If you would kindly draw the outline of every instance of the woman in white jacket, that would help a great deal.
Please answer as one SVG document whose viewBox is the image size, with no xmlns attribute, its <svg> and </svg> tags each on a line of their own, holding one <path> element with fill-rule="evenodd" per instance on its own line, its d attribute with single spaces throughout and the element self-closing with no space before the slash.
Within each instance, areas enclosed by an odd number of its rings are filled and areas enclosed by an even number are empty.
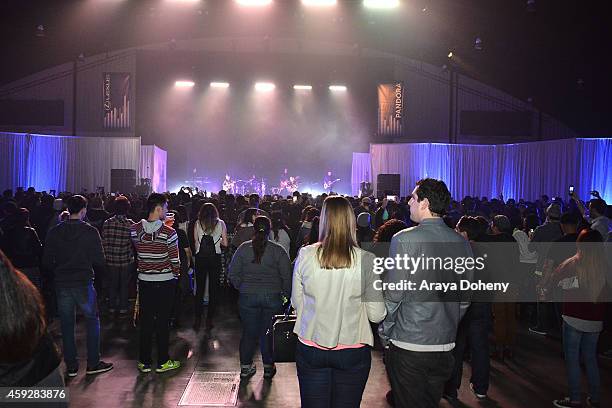
<svg viewBox="0 0 612 408">
<path fill-rule="evenodd" d="M 371 365 L 371 347 L 373 343 L 373 335 L 369 322 L 381 322 L 386 314 L 382 293 L 374 289 L 374 281 L 379 278 L 373 272 L 374 255 L 359 248 L 356 239 L 356 220 L 349 201 L 339 196 L 331 196 L 324 201 L 320 222 L 319 242 L 302 248 L 295 264 L 291 302 L 298 315 L 294 330 L 299 338 L 296 353 L 296 361 L 302 407 L 359 407 Z"/>
</svg>

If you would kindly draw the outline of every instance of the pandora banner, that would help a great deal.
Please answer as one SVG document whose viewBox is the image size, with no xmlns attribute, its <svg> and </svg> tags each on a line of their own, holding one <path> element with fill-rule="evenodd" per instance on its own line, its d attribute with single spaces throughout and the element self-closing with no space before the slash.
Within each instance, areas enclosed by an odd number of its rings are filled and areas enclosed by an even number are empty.
<svg viewBox="0 0 612 408">
<path fill-rule="evenodd" d="M 401 81 L 389 84 L 378 84 L 378 136 L 394 136 L 398 137 L 402 136 L 404 100 L 404 85 Z"/>
</svg>

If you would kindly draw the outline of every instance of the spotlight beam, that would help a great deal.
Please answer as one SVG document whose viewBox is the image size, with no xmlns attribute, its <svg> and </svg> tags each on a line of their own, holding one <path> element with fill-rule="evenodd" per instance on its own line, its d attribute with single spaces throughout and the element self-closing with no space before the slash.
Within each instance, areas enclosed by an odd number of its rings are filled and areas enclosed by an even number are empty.
<svg viewBox="0 0 612 408">
<path fill-rule="evenodd" d="M 256 6 L 266 6 L 272 3 L 272 0 L 236 0 L 236 3 L 241 6 L 249 7 Z"/>
<path fill-rule="evenodd" d="M 183 80 L 177 80 L 175 83 L 175 87 L 182 88 L 190 88 L 195 86 L 195 84 L 193 81 Z"/>
<path fill-rule="evenodd" d="M 255 85 L 255 90 L 258 91 L 271 91 L 275 89 L 275 84 L 267 82 L 257 82 Z"/>
<path fill-rule="evenodd" d="M 305 6 L 332 6 L 336 5 L 337 1 L 335 0 L 302 0 L 302 4 Z"/>
<path fill-rule="evenodd" d="M 400 4 L 399 0 L 364 0 L 363 3 L 364 7 L 372 9 L 390 9 L 398 7 Z"/>
</svg>

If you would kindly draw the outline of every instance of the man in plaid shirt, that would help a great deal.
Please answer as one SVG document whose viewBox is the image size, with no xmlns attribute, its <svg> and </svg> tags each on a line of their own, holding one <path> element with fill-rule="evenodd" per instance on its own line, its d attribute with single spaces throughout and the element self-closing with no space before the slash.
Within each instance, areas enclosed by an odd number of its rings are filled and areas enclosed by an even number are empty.
<svg viewBox="0 0 612 408">
<path fill-rule="evenodd" d="M 115 198 L 113 206 L 115 215 L 104 222 L 102 230 L 102 236 L 104 249 L 110 281 L 110 286 L 109 290 L 110 300 L 109 310 L 112 314 L 118 309 L 121 316 L 125 316 L 128 311 L 128 284 L 130 272 L 133 270 L 134 260 L 134 253 L 130 235 L 130 227 L 135 223 L 125 215 L 130 211 L 130 201 L 124 196 L 119 196 Z"/>
</svg>

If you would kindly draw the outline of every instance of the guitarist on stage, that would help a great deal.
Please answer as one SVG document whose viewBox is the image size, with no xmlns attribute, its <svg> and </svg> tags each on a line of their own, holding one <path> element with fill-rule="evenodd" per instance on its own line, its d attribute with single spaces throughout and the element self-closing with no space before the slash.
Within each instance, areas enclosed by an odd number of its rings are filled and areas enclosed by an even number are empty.
<svg viewBox="0 0 612 408">
<path fill-rule="evenodd" d="M 333 179 L 331 171 L 328 171 L 326 176 L 324 177 L 323 184 L 323 189 L 330 195 L 333 185 L 339 181 L 341 180 L 339 179 Z"/>
</svg>

